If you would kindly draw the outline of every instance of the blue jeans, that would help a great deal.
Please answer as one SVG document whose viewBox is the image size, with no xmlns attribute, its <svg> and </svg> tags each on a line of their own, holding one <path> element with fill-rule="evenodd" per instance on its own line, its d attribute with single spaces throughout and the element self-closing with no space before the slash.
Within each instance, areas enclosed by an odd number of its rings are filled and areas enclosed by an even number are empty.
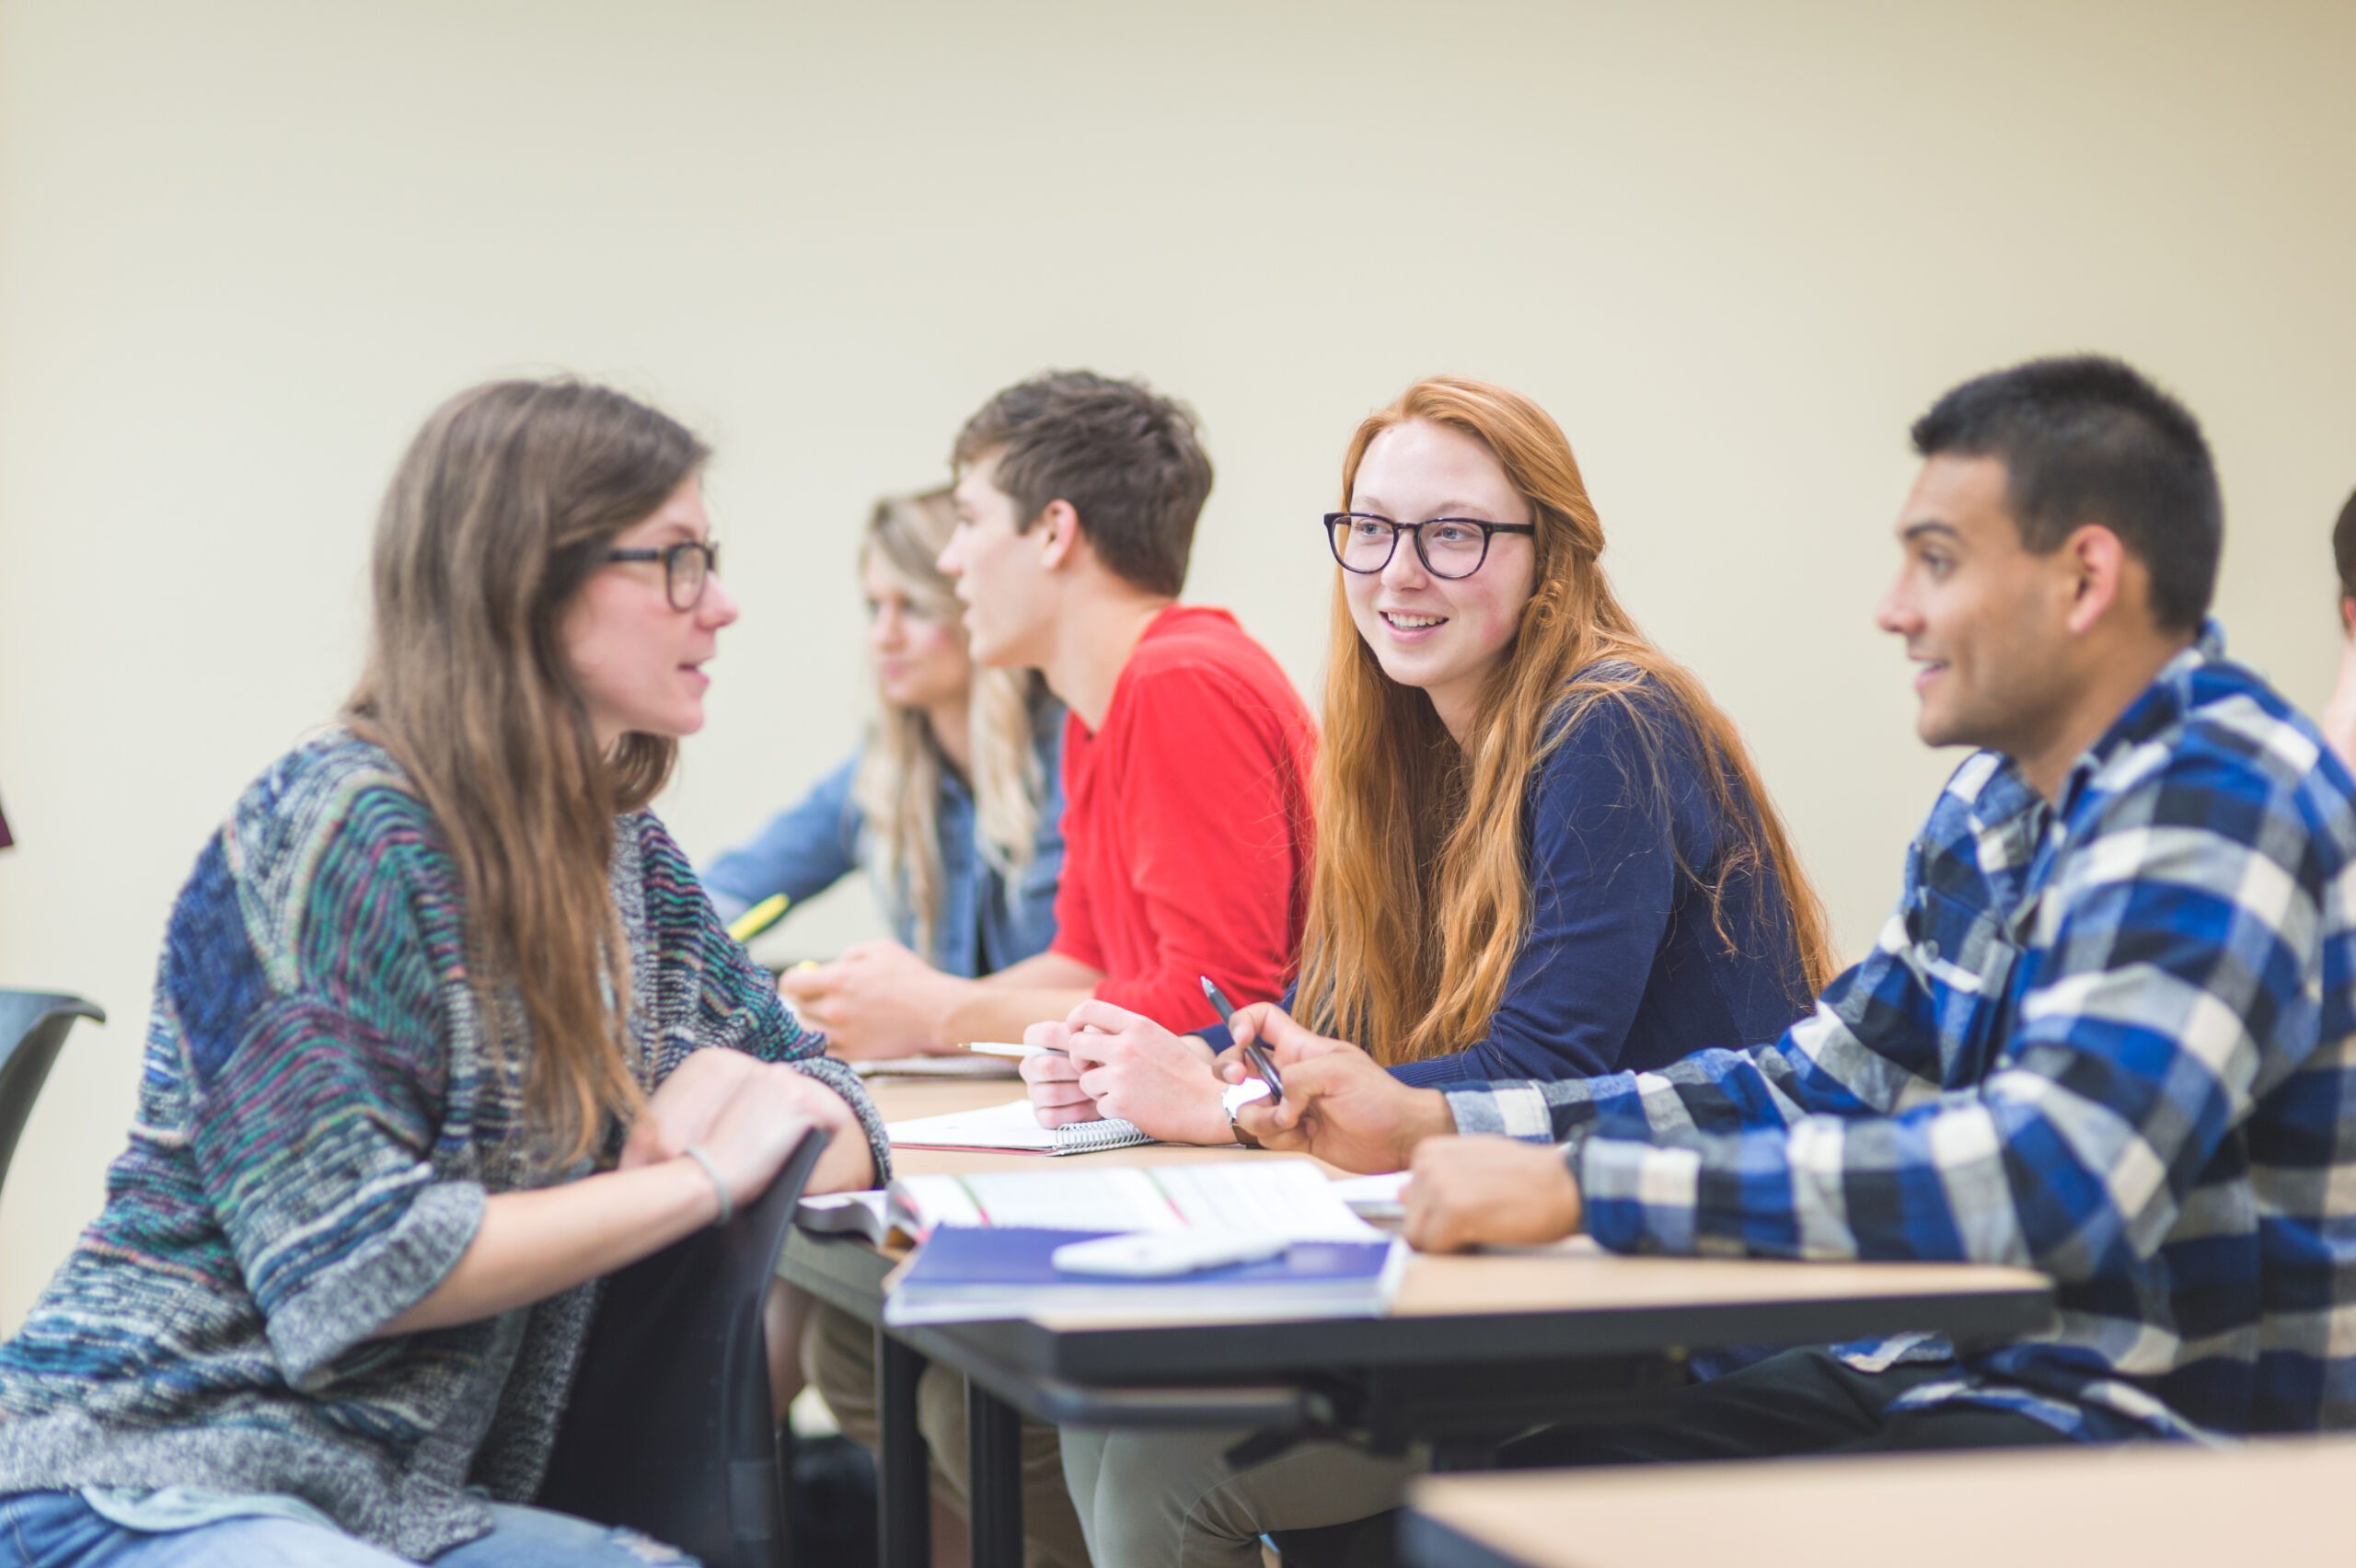
<svg viewBox="0 0 2356 1568">
<path fill-rule="evenodd" d="M 155 1533 L 133 1530 L 105 1519 L 75 1492 L 44 1491 L 0 1496 L 0 1568 L 407 1568 L 410 1561 L 324 1527 L 271 1516 L 235 1517 L 189 1529 Z M 491 1504 L 495 1523 L 491 1533 L 433 1558 L 433 1568 L 698 1568 L 694 1559 L 642 1536 L 542 1509 Z"/>
</svg>

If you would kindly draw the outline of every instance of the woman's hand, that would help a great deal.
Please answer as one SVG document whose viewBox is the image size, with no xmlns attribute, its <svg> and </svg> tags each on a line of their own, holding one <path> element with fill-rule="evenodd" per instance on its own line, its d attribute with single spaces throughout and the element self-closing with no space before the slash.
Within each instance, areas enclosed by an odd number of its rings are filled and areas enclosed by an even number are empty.
<svg viewBox="0 0 2356 1568">
<path fill-rule="evenodd" d="M 1157 1139 L 1195 1144 L 1227 1144 L 1232 1140 L 1207 1046 L 1176 1035 L 1149 1019 L 1102 1001 L 1089 999 L 1072 1009 L 1064 1025 L 1027 1031 L 1025 1043 L 1061 1046 L 1069 1058 L 1026 1058 L 1023 1071 L 1045 1125 L 1052 1113 L 1066 1121 L 1091 1119 L 1070 1104 L 1046 1105 L 1045 1098 L 1067 1096 L 1075 1088 L 1097 1117 L 1126 1117 Z"/>
<path fill-rule="evenodd" d="M 737 1050 L 708 1047 L 690 1052 L 657 1089 L 631 1127 L 617 1167 L 625 1171 L 678 1157 L 687 1144 L 703 1142 L 721 1110 L 761 1064 L 757 1059 Z"/>
<path fill-rule="evenodd" d="M 1417 1249 L 1428 1251 L 1461 1251 L 1484 1242 L 1529 1245 L 1549 1242 L 1579 1231 L 1583 1221 L 1583 1201 L 1560 1148 L 1491 1135 L 1431 1137 L 1416 1147 L 1403 1195 L 1405 1238 Z"/>
<path fill-rule="evenodd" d="M 1239 1009 L 1230 1022 L 1236 1046 L 1218 1057 L 1218 1077 L 1236 1083 L 1256 1072 L 1241 1047 L 1255 1040 L 1270 1050 L 1283 1082 L 1283 1098 L 1256 1100 L 1237 1112 L 1237 1124 L 1269 1148 L 1307 1153 L 1346 1170 L 1370 1172 L 1405 1170 L 1418 1143 L 1426 1137 L 1455 1132 L 1454 1119 L 1439 1091 L 1408 1088 L 1353 1044 L 1309 1032 L 1273 1003 Z"/>
<path fill-rule="evenodd" d="M 897 941 L 880 940 L 854 945 L 830 963 L 790 970 L 780 978 L 780 990 L 810 1025 L 826 1033 L 831 1053 L 852 1060 L 943 1053 L 954 1048 L 940 1041 L 943 1020 L 972 984 L 941 974 Z"/>
<path fill-rule="evenodd" d="M 691 1052 L 659 1087 L 628 1136 L 618 1168 L 626 1170 L 677 1158 L 688 1144 L 698 1144 L 716 1159 L 721 1124 L 730 1114 L 772 1117 L 792 1125 L 793 1133 L 747 1198 L 731 1185 L 732 1201 L 748 1202 L 765 1189 L 803 1125 L 825 1126 L 835 1135 L 807 1185 L 812 1193 L 860 1189 L 873 1184 L 873 1157 L 857 1115 L 832 1089 L 787 1064 L 770 1064 L 725 1047 L 709 1047 Z"/>
</svg>

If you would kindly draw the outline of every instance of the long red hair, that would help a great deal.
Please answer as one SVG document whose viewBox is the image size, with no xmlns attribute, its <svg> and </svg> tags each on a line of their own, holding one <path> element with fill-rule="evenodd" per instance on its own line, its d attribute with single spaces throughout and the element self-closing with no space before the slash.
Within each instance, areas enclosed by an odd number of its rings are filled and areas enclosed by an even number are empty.
<svg viewBox="0 0 2356 1568">
<path fill-rule="evenodd" d="M 1348 508 L 1359 464 L 1376 437 L 1409 421 L 1428 421 L 1479 441 L 1530 505 L 1535 551 L 1533 591 L 1461 748 L 1421 691 L 1392 681 L 1355 627 L 1336 567 L 1316 815 L 1318 841 L 1296 1001 L 1306 1021 L 1356 1040 L 1386 1065 L 1463 1050 L 1485 1034 L 1528 927 L 1530 891 L 1523 853 L 1527 787 L 1549 753 L 1600 703 L 1618 703 L 1632 716 L 1658 767 L 1662 698 L 1703 747 L 1709 796 L 1730 832 L 1711 866 L 1684 868 L 1705 882 L 1718 935 L 1727 940 L 1725 900 L 1738 879 L 1763 900 L 1772 886 L 1786 904 L 1809 994 L 1829 981 L 1835 967 L 1825 914 L 1735 727 L 1692 675 L 1650 643 L 1618 603 L 1599 561 L 1604 536 L 1567 439 L 1542 408 L 1509 389 L 1469 378 L 1438 375 L 1417 383 L 1358 426 L 1343 461 L 1342 506 Z"/>
</svg>

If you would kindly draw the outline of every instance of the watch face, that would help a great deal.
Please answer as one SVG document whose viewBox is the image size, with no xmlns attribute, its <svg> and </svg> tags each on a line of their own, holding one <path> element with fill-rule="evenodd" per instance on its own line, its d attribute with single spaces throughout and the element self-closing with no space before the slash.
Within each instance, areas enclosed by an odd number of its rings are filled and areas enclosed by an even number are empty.
<svg viewBox="0 0 2356 1568">
<path fill-rule="evenodd" d="M 1231 1121 L 1237 1113 L 1242 1106 L 1267 1096 L 1270 1088 L 1265 1080 L 1253 1078 L 1225 1088 L 1221 1097 L 1223 1108 Z"/>
</svg>

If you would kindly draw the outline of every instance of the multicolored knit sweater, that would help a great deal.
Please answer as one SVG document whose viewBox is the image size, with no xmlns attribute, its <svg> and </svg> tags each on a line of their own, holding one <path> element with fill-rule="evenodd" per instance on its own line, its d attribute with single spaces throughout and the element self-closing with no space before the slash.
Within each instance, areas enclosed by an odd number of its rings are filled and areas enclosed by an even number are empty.
<svg viewBox="0 0 2356 1568">
<path fill-rule="evenodd" d="M 339 730 L 286 755 L 250 788 L 202 853 L 173 911 L 159 972 L 136 1118 L 109 1177 L 108 1200 L 15 1338 L 0 1348 L 0 1494 L 40 1488 L 189 1484 L 231 1493 L 287 1493 L 316 1504 L 356 1537 L 421 1561 L 483 1533 L 491 1519 L 469 1483 L 502 1500 L 527 1501 L 538 1484 L 595 1298 L 590 1286 L 484 1322 L 388 1338 L 370 1337 L 436 1285 L 474 1237 L 488 1195 L 540 1183 L 519 1151 L 520 1072 L 494 1065 L 467 968 L 461 883 L 428 812 L 384 751 Z M 649 1090 L 693 1050 L 719 1045 L 795 1064 L 854 1107 L 886 1176 L 889 1148 L 864 1090 L 780 1002 L 769 978 L 720 928 L 687 861 L 652 813 L 618 821 L 611 883 L 631 951 L 633 1054 Z"/>
</svg>

